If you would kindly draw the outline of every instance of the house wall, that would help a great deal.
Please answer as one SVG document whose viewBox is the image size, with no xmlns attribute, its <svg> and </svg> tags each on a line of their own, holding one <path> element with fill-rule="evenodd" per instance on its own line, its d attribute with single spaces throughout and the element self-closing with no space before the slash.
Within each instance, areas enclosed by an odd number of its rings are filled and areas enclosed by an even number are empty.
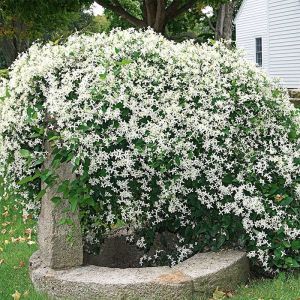
<svg viewBox="0 0 300 300">
<path fill-rule="evenodd" d="M 236 38 L 237 46 L 244 49 L 246 53 L 247 58 L 251 61 L 256 62 L 256 48 L 255 39 L 262 36 L 263 54 L 263 68 L 268 71 L 269 67 L 269 37 L 268 14 L 268 0 L 244 0 L 244 1 L 237 16 L 235 21 L 236 25 Z M 283 0 L 273 0 L 279 2 L 283 1 Z M 285 1 L 292 1 L 290 0 L 284 0 Z"/>
<path fill-rule="evenodd" d="M 281 78 L 284 86 L 290 88 L 300 88 L 300 0 L 269 0 L 269 45 L 270 49 L 269 56 L 269 72 L 271 76 L 277 77 Z M 254 2 L 255 0 L 248 2 Z"/>
</svg>

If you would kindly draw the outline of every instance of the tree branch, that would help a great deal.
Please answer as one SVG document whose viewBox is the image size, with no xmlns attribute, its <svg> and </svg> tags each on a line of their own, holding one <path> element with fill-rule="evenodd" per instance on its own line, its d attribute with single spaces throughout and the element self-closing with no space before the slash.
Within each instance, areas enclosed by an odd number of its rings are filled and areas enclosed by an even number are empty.
<svg viewBox="0 0 300 300">
<path fill-rule="evenodd" d="M 214 33 L 216 29 L 213 25 L 210 18 L 205 15 L 206 20 L 207 19 L 209 26 L 212 30 Z"/>
<path fill-rule="evenodd" d="M 143 20 L 141 20 L 135 17 L 129 13 L 120 5 L 119 1 L 115 0 L 114 1 L 109 3 L 105 1 L 101 0 L 95 0 L 98 4 L 107 9 L 111 10 L 119 15 L 133 25 L 137 27 L 145 27 L 146 25 Z"/>
<path fill-rule="evenodd" d="M 174 1 L 169 7 L 167 10 L 167 13 L 166 18 L 168 21 L 175 18 L 181 14 L 185 12 L 189 9 L 193 7 L 198 1 L 199 0 L 190 0 L 180 7 L 179 6 L 180 1 L 178 0 L 174 0 Z"/>
</svg>

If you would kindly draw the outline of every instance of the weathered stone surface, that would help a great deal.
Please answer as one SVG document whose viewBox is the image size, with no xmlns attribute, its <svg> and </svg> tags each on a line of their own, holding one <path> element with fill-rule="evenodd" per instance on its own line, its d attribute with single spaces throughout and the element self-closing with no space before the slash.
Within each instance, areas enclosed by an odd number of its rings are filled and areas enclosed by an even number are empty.
<svg viewBox="0 0 300 300">
<path fill-rule="evenodd" d="M 292 98 L 296 98 L 300 99 L 300 89 L 290 89 L 289 92 L 290 97 Z"/>
<path fill-rule="evenodd" d="M 169 267 L 139 268 L 132 268 L 124 269 L 88 266 L 66 270 L 56 271 L 40 266 L 39 268 L 31 271 L 31 277 L 33 282 L 38 289 L 51 295 L 58 299 L 106 299 L 179 299 L 191 299 L 192 295 L 193 287 L 191 279 L 186 275 L 183 280 L 176 281 L 163 279 L 160 277 L 172 272 Z M 39 264 L 33 263 L 33 267 Z M 37 260 L 32 258 L 32 262 Z"/>
<path fill-rule="evenodd" d="M 56 205 L 50 200 L 57 195 L 57 185 L 56 185 L 48 189 L 42 200 L 41 211 L 38 224 L 38 239 L 41 259 L 42 259 L 44 265 L 53 269 L 60 269 L 78 266 L 82 265 L 83 259 L 83 249 L 81 232 L 78 212 L 74 213 L 70 212 L 68 201 L 63 200 L 60 204 Z M 71 171 L 71 167 L 68 163 L 63 163 L 56 172 L 56 174 L 59 178 L 58 182 L 62 182 L 65 180 L 70 180 L 74 178 L 74 176 Z M 72 219 L 72 225 L 60 224 L 61 221 L 66 218 Z M 48 168 L 51 161 L 51 152 L 49 146 L 48 147 L 49 156 L 44 168 Z"/>
<path fill-rule="evenodd" d="M 239 283 L 247 281 L 250 272 L 248 259 L 244 253 L 232 250 L 227 250 L 216 253 L 210 252 L 197 254 L 174 268 L 177 269 L 184 270 L 185 274 L 192 278 L 194 285 L 194 290 L 197 295 L 204 298 L 217 288 L 225 290 L 233 290 Z"/>
<path fill-rule="evenodd" d="M 178 299 L 202 299 L 215 290 L 216 287 L 223 288 L 233 288 L 240 283 L 248 279 L 249 271 L 249 266 L 245 253 L 237 251 L 223 251 L 219 253 L 206 253 L 198 254 L 173 268 L 165 267 L 131 268 L 122 269 L 93 266 L 86 266 L 64 270 L 54 270 L 44 266 L 38 253 L 34 254 L 31 259 L 31 277 L 34 284 L 38 290 L 45 292 L 57 299 L 93 299 L 97 300 L 116 299 L 157 299 L 161 300 Z"/>
<path fill-rule="evenodd" d="M 290 101 L 292 103 L 297 107 L 299 107 L 300 103 L 300 89 L 289 89 Z"/>
<path fill-rule="evenodd" d="M 104 241 L 101 245 L 99 254 L 95 255 L 84 253 L 84 263 L 86 264 L 100 266 L 104 267 L 119 268 L 131 268 L 140 267 L 140 258 L 144 255 L 144 251 L 137 248 L 134 244 L 132 245 L 127 242 L 126 238 L 131 234 L 130 229 L 128 232 L 126 228 L 120 228 L 109 233 L 104 239 Z M 149 255 L 154 255 L 157 249 L 168 251 L 175 248 L 176 242 L 178 242 L 176 235 L 168 232 L 161 233 L 157 233 L 154 242 L 153 246 L 149 249 Z"/>
</svg>

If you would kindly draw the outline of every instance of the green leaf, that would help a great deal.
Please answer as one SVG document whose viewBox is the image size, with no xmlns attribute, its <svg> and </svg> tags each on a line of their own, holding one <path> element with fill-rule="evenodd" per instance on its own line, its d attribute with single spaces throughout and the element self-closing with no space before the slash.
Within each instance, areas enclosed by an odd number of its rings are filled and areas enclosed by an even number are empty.
<svg viewBox="0 0 300 300">
<path fill-rule="evenodd" d="M 57 196 L 55 198 L 54 196 L 51 200 L 55 205 L 56 203 L 56 205 L 60 203 L 62 199 L 60 199 L 62 198 Z"/>
<path fill-rule="evenodd" d="M 299 268 L 300 267 L 299 263 L 295 259 L 291 257 L 287 257 L 285 260 L 286 265 L 289 267 L 295 268 Z"/>
<path fill-rule="evenodd" d="M 69 180 L 64 180 L 66 181 L 62 181 L 64 182 L 60 184 L 57 190 L 59 193 L 63 193 L 64 197 L 67 198 L 69 191 Z"/>
<path fill-rule="evenodd" d="M 72 225 L 73 223 L 72 219 L 68 218 L 63 218 L 65 219 L 62 219 L 59 221 L 59 225 Z"/>
<path fill-rule="evenodd" d="M 127 65 L 131 63 L 132 63 L 132 61 L 127 59 L 123 59 L 122 61 L 118 62 L 117 61 L 117 65 L 122 66 Z"/>
<path fill-rule="evenodd" d="M 74 196 L 70 198 L 71 210 L 73 212 L 75 212 L 78 207 L 78 198 L 76 194 L 75 196 Z"/>
<path fill-rule="evenodd" d="M 284 241 L 282 242 L 284 246 L 284 247 L 289 248 L 291 247 L 291 245 L 288 241 Z"/>
<path fill-rule="evenodd" d="M 234 177 L 230 174 L 228 174 L 224 176 L 223 180 L 222 180 L 224 184 L 232 184 L 234 181 Z"/>
<path fill-rule="evenodd" d="M 47 169 L 43 171 L 41 175 L 42 182 L 43 181 L 44 181 L 52 174 L 50 170 Z"/>
<path fill-rule="evenodd" d="M 42 190 L 37 194 L 36 199 L 37 200 L 39 200 L 45 195 L 46 191 L 44 188 L 43 190 Z"/>
<path fill-rule="evenodd" d="M 291 204 L 291 203 L 294 199 L 291 197 L 285 197 L 279 204 L 282 206 L 287 206 Z"/>
<path fill-rule="evenodd" d="M 179 156 L 176 156 L 175 159 L 176 164 L 179 165 L 180 165 L 180 163 L 181 161 Z"/>
<path fill-rule="evenodd" d="M 39 159 L 37 161 L 33 162 L 32 167 L 33 167 L 37 166 L 41 164 L 46 160 L 43 158 Z"/>
<path fill-rule="evenodd" d="M 107 173 L 105 169 L 101 169 L 99 172 L 99 176 L 104 177 L 108 174 Z"/>
<path fill-rule="evenodd" d="M 31 154 L 29 150 L 25 149 L 21 149 L 20 152 L 20 153 L 23 158 L 27 158 L 31 156 Z"/>
<path fill-rule="evenodd" d="M 27 111 L 28 121 L 31 121 L 37 119 L 38 116 L 36 111 L 33 109 L 35 108 L 29 107 L 28 106 Z"/>
<path fill-rule="evenodd" d="M 105 80 L 107 76 L 107 74 L 100 74 L 99 77 L 101 80 Z"/>
<path fill-rule="evenodd" d="M 59 159 L 53 159 L 52 163 L 51 161 L 51 166 L 55 169 L 56 169 L 60 166 L 61 162 L 61 160 Z"/>
<path fill-rule="evenodd" d="M 216 245 L 219 250 L 221 247 L 222 247 L 226 240 L 226 236 L 222 234 L 222 235 L 217 238 L 217 245 Z"/>
<path fill-rule="evenodd" d="M 300 240 L 295 240 L 291 242 L 291 246 L 293 250 L 300 250 Z"/>
<path fill-rule="evenodd" d="M 88 196 L 89 197 L 85 197 L 83 200 L 83 204 L 91 206 L 95 206 L 95 202 L 92 197 Z"/>
<path fill-rule="evenodd" d="M 56 135 L 52 136 L 52 137 L 48 139 L 48 141 L 52 141 L 60 139 L 60 136 Z"/>
<path fill-rule="evenodd" d="M 294 161 L 295 166 L 296 165 L 300 165 L 300 158 L 295 158 Z"/>
<path fill-rule="evenodd" d="M 18 182 L 18 185 L 21 185 L 31 182 L 40 177 L 40 173 L 39 172 L 37 173 L 36 174 L 32 176 L 28 176 L 24 178 Z"/>
<path fill-rule="evenodd" d="M 75 160 L 75 165 L 78 166 L 80 165 L 80 162 L 81 160 L 78 156 Z"/>
<path fill-rule="evenodd" d="M 289 137 L 292 141 L 296 139 L 297 139 L 298 136 L 296 128 L 292 128 L 289 133 L 288 135 Z"/>
<path fill-rule="evenodd" d="M 125 140 L 125 137 L 119 137 L 118 136 L 117 141 L 118 144 Z"/>
</svg>

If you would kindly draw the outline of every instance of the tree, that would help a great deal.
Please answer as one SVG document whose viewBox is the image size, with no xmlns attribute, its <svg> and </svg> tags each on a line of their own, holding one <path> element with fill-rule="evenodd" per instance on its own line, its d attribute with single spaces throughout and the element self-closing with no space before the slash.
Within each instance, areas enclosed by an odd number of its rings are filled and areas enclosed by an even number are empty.
<svg viewBox="0 0 300 300">
<path fill-rule="evenodd" d="M 107 9 L 115 13 L 134 26 L 140 28 L 148 27 L 152 27 L 156 32 L 163 33 L 165 32 L 166 26 L 168 23 L 195 6 L 195 4 L 200 0 L 175 0 L 171 1 L 163 0 L 142 0 L 138 1 L 106 0 L 96 0 L 97 3 Z M 128 7 L 129 6 L 133 7 L 132 2 L 134 2 L 138 4 L 139 13 L 132 13 Z"/>
<path fill-rule="evenodd" d="M 157 32 L 162 33 L 169 37 L 170 28 L 173 36 L 179 33 L 184 27 L 185 30 L 193 28 L 202 29 L 211 28 L 211 34 L 216 40 L 225 39 L 231 39 L 233 30 L 233 19 L 241 0 L 175 0 L 171 1 L 161 0 L 101 0 L 96 0 L 96 2 L 106 8 L 105 12 L 110 20 L 113 27 L 118 27 L 125 28 L 133 25 L 138 28 L 151 27 Z M 200 10 L 207 5 L 211 5 L 214 9 L 216 15 L 211 19 L 205 17 L 205 15 Z M 191 38 L 196 36 L 192 30 Z M 211 36 L 207 31 L 205 36 Z"/>
<path fill-rule="evenodd" d="M 228 40 L 232 39 L 233 33 L 233 27 L 234 29 L 233 22 L 234 18 L 237 13 L 240 6 L 242 2 L 242 0 L 232 0 L 225 3 L 223 3 L 219 4 L 216 15 L 217 21 L 216 19 L 216 24 L 213 28 L 215 32 L 215 39 L 218 40 L 223 39 Z"/>
<path fill-rule="evenodd" d="M 215 36 L 216 40 L 223 39 L 224 39 L 228 40 L 232 38 L 232 34 L 234 11 L 236 3 L 236 0 L 225 4 L 221 4 L 217 16 L 217 20 L 215 30 Z"/>
<path fill-rule="evenodd" d="M 51 1 L 35 0 L 28 1 L 22 0 L 18 1 L 10 0 L 0 0 L 0 54 L 6 62 L 6 65 L 10 65 L 20 52 L 25 51 L 30 45 L 32 41 L 37 39 L 46 40 L 58 34 L 61 34 L 73 28 L 75 24 L 79 25 L 87 21 L 87 16 L 82 14 L 82 10 L 89 5 L 91 1 L 85 0 L 70 1 L 66 0 L 49 0 Z"/>
<path fill-rule="evenodd" d="M 240 0 L 96 0 L 96 2 L 104 7 L 112 28 L 116 22 L 119 27 L 133 26 L 139 28 L 151 27 L 156 31 L 176 40 L 180 40 L 191 37 L 201 42 L 208 38 L 225 39 L 232 39 L 233 18 Z M 17 57 L 18 53 L 26 50 L 34 39 L 48 40 L 58 35 L 70 34 L 76 29 L 81 29 L 88 24 L 86 16 L 83 11 L 90 6 L 93 0 L 51 0 L 47 1 L 41 0 L 33 0 L 29 1 L 23 0 L 0 0 L 0 56 L 4 57 L 8 65 Z M 100 19 L 89 23 L 93 29 L 106 30 L 109 24 L 106 20 Z M 206 5 L 212 5 L 216 14 L 212 19 L 206 18 L 201 9 Z"/>
</svg>

